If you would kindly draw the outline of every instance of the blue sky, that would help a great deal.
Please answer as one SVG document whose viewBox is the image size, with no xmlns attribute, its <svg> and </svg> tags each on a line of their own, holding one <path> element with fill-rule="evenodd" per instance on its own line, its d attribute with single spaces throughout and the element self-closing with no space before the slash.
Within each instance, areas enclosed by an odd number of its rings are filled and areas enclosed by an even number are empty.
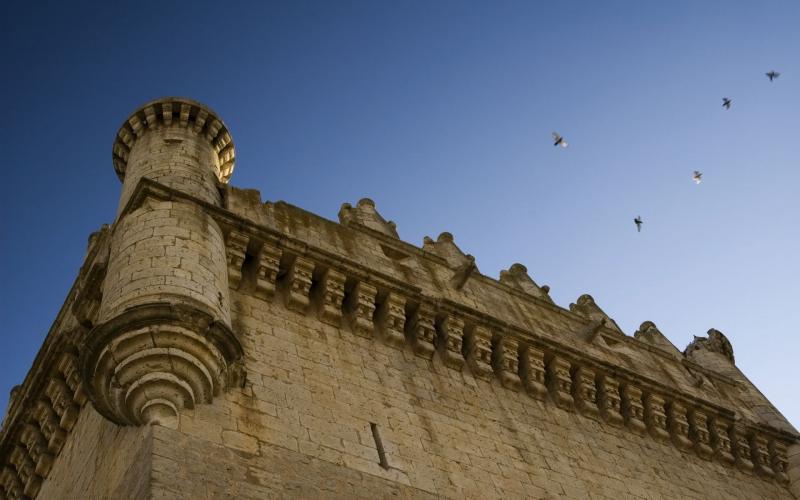
<svg viewBox="0 0 800 500">
<path fill-rule="evenodd" d="M 9 389 L 23 379 L 80 266 L 89 233 L 113 219 L 120 190 L 111 162 L 111 142 L 120 123 L 141 103 L 165 95 L 183 95 L 207 103 L 225 119 L 238 149 L 233 185 L 261 190 L 263 200 L 281 199 L 335 220 L 340 204 L 369 196 L 385 217 L 396 221 L 402 239 L 421 245 L 423 237 L 450 230 L 463 250 L 476 256 L 480 271 L 490 276 L 520 261 L 563 307 L 587 292 L 631 335 L 643 320 L 652 320 L 680 349 L 713 326 L 732 341 L 738 365 L 795 426 L 800 425 L 796 361 L 800 346 L 796 316 L 800 269 L 800 139 L 800 4 L 796 2 L 386 2 L 184 3 L 165 1 L 128 3 L 5 2 L 0 20 L 4 69 L 0 131 L 6 187 L 0 201 L 0 314 L 0 408 L 5 408 Z M 568 149 L 553 148 L 550 135 L 555 129 L 571 143 Z M 771 84 L 763 74 L 773 68 L 783 75 Z M 698 187 L 690 179 L 695 168 L 705 173 Z M 636 214 L 645 218 L 641 234 L 632 225 Z M 734 98 L 731 110 L 721 108 L 723 96 Z"/>
</svg>

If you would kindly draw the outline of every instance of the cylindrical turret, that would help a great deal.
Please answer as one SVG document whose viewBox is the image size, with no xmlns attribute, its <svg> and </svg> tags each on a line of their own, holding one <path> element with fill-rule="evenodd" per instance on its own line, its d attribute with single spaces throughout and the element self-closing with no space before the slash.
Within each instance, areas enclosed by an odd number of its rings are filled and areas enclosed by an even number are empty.
<svg viewBox="0 0 800 500">
<path fill-rule="evenodd" d="M 82 355 L 84 373 L 96 408 L 113 421 L 125 424 L 139 424 L 156 421 L 166 425 L 174 424 L 181 407 L 207 402 L 227 384 L 229 368 L 242 351 L 231 330 L 224 234 L 208 211 L 206 204 L 221 205 L 219 183 L 226 183 L 234 168 L 234 146 L 226 127 L 212 110 L 196 102 L 180 98 L 165 98 L 143 105 L 121 126 L 113 147 L 114 167 L 124 183 L 112 239 L 97 326 L 89 334 Z M 155 194 L 138 191 L 143 177 L 169 188 L 166 193 Z"/>
</svg>

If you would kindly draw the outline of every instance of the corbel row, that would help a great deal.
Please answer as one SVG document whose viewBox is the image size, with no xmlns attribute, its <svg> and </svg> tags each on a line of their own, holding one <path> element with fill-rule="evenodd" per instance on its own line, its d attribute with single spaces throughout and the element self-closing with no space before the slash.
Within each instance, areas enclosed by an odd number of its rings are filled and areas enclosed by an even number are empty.
<svg viewBox="0 0 800 500">
<path fill-rule="evenodd" d="M 53 372 L 43 386 L 40 396 L 27 412 L 28 420 L 19 422 L 9 433 L 12 437 L 12 443 L 0 467 L 0 493 L 4 494 L 0 498 L 11 500 L 36 498 L 43 480 L 48 476 L 56 457 L 60 452 L 69 433 L 75 425 L 81 409 L 87 400 L 87 396 L 82 387 L 78 372 L 77 357 L 71 353 L 64 352 L 60 356 Z"/>
<path fill-rule="evenodd" d="M 232 139 L 226 127 L 218 117 L 197 103 L 181 100 L 170 101 L 166 100 L 148 105 L 136 111 L 120 128 L 112 148 L 114 167 L 121 179 L 124 175 L 130 151 L 138 138 L 142 136 L 147 130 L 152 130 L 162 126 L 168 127 L 173 125 L 173 122 L 181 127 L 189 129 L 195 134 L 202 134 L 211 144 L 218 156 L 220 169 L 220 180 L 226 182 L 231 177 L 235 161 L 235 151 Z"/>
<path fill-rule="evenodd" d="M 348 329 L 358 336 L 378 339 L 396 347 L 410 346 L 418 356 L 429 359 L 436 355 L 446 366 L 460 371 L 466 368 L 476 377 L 489 380 L 495 377 L 510 390 L 523 390 L 536 399 L 552 403 L 565 410 L 577 412 L 587 417 L 668 443 L 707 460 L 713 460 L 787 484 L 787 441 L 682 396 L 614 371 L 596 361 L 563 352 L 556 346 L 534 344 L 492 325 L 481 316 L 447 308 L 430 300 L 401 291 L 387 283 L 316 262 L 307 256 L 284 251 L 277 243 L 262 243 L 258 251 L 255 268 L 257 279 L 256 293 L 264 297 L 279 295 L 289 309 L 305 314 L 315 314 L 323 322 Z M 240 282 L 247 239 L 237 235 L 227 238 L 231 284 Z"/>
</svg>

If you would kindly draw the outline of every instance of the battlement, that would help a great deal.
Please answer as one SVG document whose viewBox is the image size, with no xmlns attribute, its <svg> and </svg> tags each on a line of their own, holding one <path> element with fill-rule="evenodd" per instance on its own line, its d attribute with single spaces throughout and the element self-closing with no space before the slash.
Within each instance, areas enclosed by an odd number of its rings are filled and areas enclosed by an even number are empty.
<svg viewBox="0 0 800 500">
<path fill-rule="evenodd" d="M 217 155 L 218 162 L 217 166 L 219 181 L 226 184 L 232 175 L 235 164 L 235 149 L 232 138 L 226 126 L 213 110 L 198 102 L 189 99 L 177 97 L 165 97 L 142 105 L 124 122 L 117 133 L 112 148 L 112 159 L 115 170 L 120 180 L 124 180 L 130 153 L 136 141 L 150 131 L 162 128 L 181 127 L 206 140 L 212 145 Z"/>
<path fill-rule="evenodd" d="M 733 348 L 722 332 L 712 329 L 681 352 L 648 320 L 632 336 L 626 335 L 590 294 L 583 294 L 566 308 L 553 303 L 549 286 L 537 284 L 523 264 L 513 263 L 495 279 L 481 274 L 474 257 L 462 251 L 447 231 L 416 246 L 400 239 L 395 224 L 382 216 L 371 199 L 341 205 L 337 223 L 283 202 L 262 202 L 259 192 L 218 184 L 214 195 L 181 182 L 164 182 L 142 174 L 128 191 L 115 223 L 92 236 L 85 262 L 24 383 L 14 391 L 0 435 L 0 499 L 33 498 L 46 489 L 55 463 L 72 460 L 94 417 L 118 427 L 151 425 L 259 460 L 271 453 L 294 453 L 417 489 L 412 497 L 430 493 L 457 498 L 479 486 L 441 485 L 441 474 L 428 481 L 426 469 L 409 464 L 425 451 L 460 470 L 516 452 L 492 439 L 520 439 L 550 432 L 529 427 L 526 418 L 577 440 L 596 435 L 648 450 L 646 454 L 706 471 L 711 480 L 787 498 L 800 493 L 800 435 L 736 367 Z M 181 127 L 206 137 L 218 155 L 220 181 L 226 182 L 233 167 L 233 142 L 216 115 L 191 100 L 168 98 L 144 106 L 123 125 L 114 147 L 115 168 L 123 179 L 132 145 L 152 127 Z M 451 452 L 432 435 L 444 429 L 469 430 L 484 449 L 462 442 Z M 343 364 L 335 369 L 329 358 L 349 356 L 350 349 L 370 354 L 385 373 Z M 161 144 L 164 134 L 146 148 L 148 166 L 153 158 L 175 159 L 186 153 Z M 385 422 L 394 445 L 379 443 L 377 422 Z M 556 443 L 575 462 L 569 439 L 558 434 Z M 369 414 L 371 433 L 362 438 L 360 414 Z M 380 394 L 377 410 L 358 390 Z M 373 439 L 381 454 L 380 463 L 368 461 Z M 538 459 L 527 456 L 515 462 L 520 471 Z M 331 388 L 355 403 L 346 410 Z M 332 426 L 322 421 L 327 412 L 336 412 Z M 281 406 L 314 390 L 319 394 Z M 338 386 L 346 382 L 359 387 L 351 392 Z M 284 358 L 304 350 L 308 357 Z M 549 461 L 555 479 L 560 469 Z M 335 420 L 353 416 L 354 424 Z"/>
</svg>

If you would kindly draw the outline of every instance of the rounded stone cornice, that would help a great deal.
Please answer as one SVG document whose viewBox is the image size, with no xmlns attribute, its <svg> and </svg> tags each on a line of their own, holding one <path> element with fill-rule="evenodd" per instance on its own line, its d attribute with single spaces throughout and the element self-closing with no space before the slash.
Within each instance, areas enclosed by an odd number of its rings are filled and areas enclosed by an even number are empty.
<svg viewBox="0 0 800 500">
<path fill-rule="evenodd" d="M 84 383 L 97 411 L 112 421 L 121 425 L 141 425 L 155 422 L 172 427 L 181 408 L 191 408 L 198 404 L 208 403 L 230 384 L 235 374 L 233 364 L 242 357 L 242 347 L 229 327 L 206 312 L 190 305 L 153 303 L 133 307 L 91 330 L 81 348 L 80 366 Z"/>
<path fill-rule="evenodd" d="M 179 126 L 189 129 L 195 134 L 204 136 L 213 147 L 218 156 L 219 166 L 219 180 L 226 184 L 233 173 L 235 162 L 235 148 L 231 135 L 221 118 L 207 106 L 194 100 L 181 97 L 165 97 L 147 103 L 139 107 L 121 126 L 116 135 L 112 149 L 113 165 L 120 180 L 124 180 L 129 154 L 138 138 L 149 131 L 165 127 Z"/>
</svg>

